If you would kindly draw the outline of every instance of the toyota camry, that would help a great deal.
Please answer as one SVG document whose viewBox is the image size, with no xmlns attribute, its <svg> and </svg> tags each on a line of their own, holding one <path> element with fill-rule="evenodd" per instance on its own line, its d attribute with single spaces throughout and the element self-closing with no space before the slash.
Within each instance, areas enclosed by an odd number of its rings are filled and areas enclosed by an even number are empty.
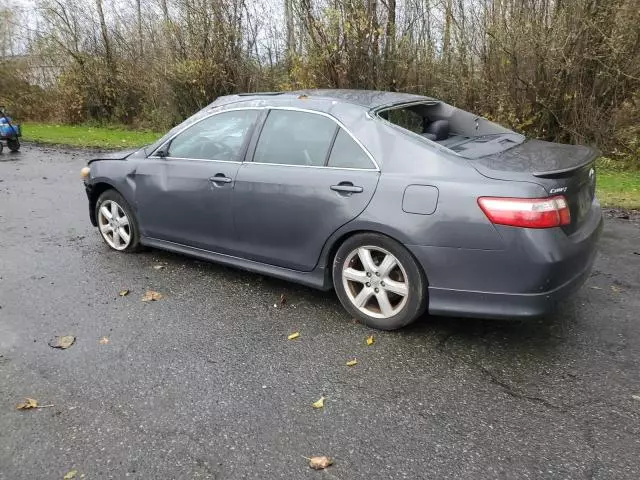
<svg viewBox="0 0 640 480">
<path fill-rule="evenodd" d="M 314 90 L 293 92 L 241 94 L 221 97 L 152 144 L 139 150 L 101 155 L 82 169 L 91 220 L 110 249 L 128 253 L 147 246 L 228 265 L 335 292 L 347 311 L 365 324 L 388 331 L 405 326 L 425 312 L 429 314 L 510 319 L 542 315 L 583 284 L 590 271 L 602 228 L 602 213 L 595 195 L 595 160 L 599 153 L 592 148 L 532 140 L 479 116 L 429 97 L 400 93 L 348 90 Z"/>
</svg>

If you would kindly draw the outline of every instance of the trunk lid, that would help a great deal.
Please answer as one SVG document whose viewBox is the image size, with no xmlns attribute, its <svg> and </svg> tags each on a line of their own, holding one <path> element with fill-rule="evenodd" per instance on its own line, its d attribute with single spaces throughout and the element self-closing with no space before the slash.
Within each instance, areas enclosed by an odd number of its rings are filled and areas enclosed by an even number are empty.
<svg viewBox="0 0 640 480">
<path fill-rule="evenodd" d="M 598 151 L 589 147 L 561 144 L 535 140 L 529 140 L 502 152 L 469 161 L 480 174 L 492 179 L 534 182 L 542 186 L 550 196 L 563 195 L 568 200 L 571 216 L 571 224 L 563 228 L 569 235 L 578 229 L 589 213 L 595 196 L 595 160 L 600 155 Z"/>
</svg>

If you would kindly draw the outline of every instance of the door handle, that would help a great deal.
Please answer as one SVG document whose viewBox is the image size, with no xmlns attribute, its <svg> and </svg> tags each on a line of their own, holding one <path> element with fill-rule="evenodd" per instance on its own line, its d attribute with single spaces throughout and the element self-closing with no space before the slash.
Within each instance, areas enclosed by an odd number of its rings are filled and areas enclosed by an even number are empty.
<svg viewBox="0 0 640 480">
<path fill-rule="evenodd" d="M 350 182 L 341 182 L 340 184 L 331 186 L 330 189 L 337 192 L 342 193 L 348 193 L 350 194 L 363 192 L 363 188 L 359 186 L 355 186 Z"/>
<path fill-rule="evenodd" d="M 225 184 L 233 182 L 232 181 L 232 179 L 228 177 L 221 173 L 216 174 L 216 175 L 209 178 L 209 181 L 213 183 L 221 183 Z"/>
</svg>

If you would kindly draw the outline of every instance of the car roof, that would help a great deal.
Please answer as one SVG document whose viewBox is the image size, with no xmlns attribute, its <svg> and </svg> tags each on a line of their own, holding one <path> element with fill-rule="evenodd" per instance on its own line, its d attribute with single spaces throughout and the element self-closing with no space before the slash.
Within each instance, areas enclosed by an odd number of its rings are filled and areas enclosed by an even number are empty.
<svg viewBox="0 0 640 480">
<path fill-rule="evenodd" d="M 394 105 L 425 101 L 438 101 L 429 97 L 407 93 L 369 90 L 341 89 L 308 89 L 284 92 L 267 92 L 245 93 L 220 97 L 211 105 L 220 106 L 232 103 L 256 100 L 261 100 L 266 103 L 276 106 L 304 96 L 314 100 L 328 100 L 355 105 L 371 110 Z"/>
</svg>

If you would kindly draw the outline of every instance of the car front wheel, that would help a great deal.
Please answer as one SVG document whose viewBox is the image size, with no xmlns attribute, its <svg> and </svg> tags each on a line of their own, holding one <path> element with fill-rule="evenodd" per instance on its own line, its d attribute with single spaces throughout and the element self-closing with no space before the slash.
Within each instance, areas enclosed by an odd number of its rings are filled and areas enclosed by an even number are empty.
<svg viewBox="0 0 640 480">
<path fill-rule="evenodd" d="M 343 306 L 354 316 L 366 325 L 383 330 L 392 330 L 400 328 L 414 321 L 426 309 L 426 281 L 423 273 L 413 256 L 400 244 L 387 236 L 371 233 L 353 235 L 340 246 L 335 256 L 333 266 L 333 279 L 334 287 Z"/>
<path fill-rule="evenodd" d="M 139 234 L 137 222 L 131 208 L 124 198 L 114 190 L 107 190 L 100 195 L 96 203 L 96 217 L 100 234 L 107 245 L 117 251 L 132 252 L 139 249 Z"/>
</svg>

